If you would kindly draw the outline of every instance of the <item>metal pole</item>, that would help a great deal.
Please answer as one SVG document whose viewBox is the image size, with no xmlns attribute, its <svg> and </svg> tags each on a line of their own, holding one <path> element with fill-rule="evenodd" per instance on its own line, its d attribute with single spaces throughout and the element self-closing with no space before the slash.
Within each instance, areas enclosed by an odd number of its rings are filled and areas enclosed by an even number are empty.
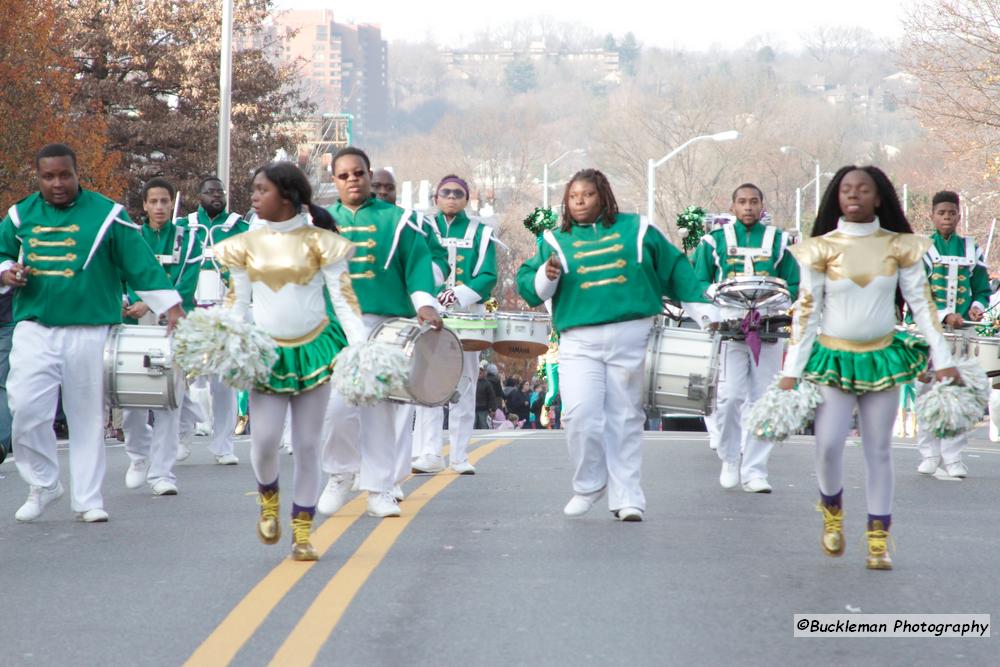
<svg viewBox="0 0 1000 667">
<path fill-rule="evenodd" d="M 801 188 L 796 187 L 795 197 L 796 195 L 795 204 L 795 210 L 796 230 L 801 234 Z"/>
<path fill-rule="evenodd" d="M 818 217 L 820 204 L 821 176 L 820 164 L 817 159 L 815 162 L 815 212 Z"/>
<path fill-rule="evenodd" d="M 984 258 L 985 258 L 987 265 L 989 265 L 989 260 L 991 245 L 993 240 L 997 222 L 997 218 L 993 218 L 988 239 L 986 246 Z"/>
<path fill-rule="evenodd" d="M 647 167 L 647 217 L 651 226 L 655 221 L 655 205 L 654 201 L 655 191 L 655 170 L 656 166 L 653 159 L 649 159 Z"/>
<path fill-rule="evenodd" d="M 221 43 L 220 90 L 220 102 L 218 136 L 217 177 L 222 181 L 226 194 L 228 210 L 228 203 L 230 179 L 230 135 L 231 113 L 232 61 L 233 5 L 233 0 L 223 0 Z"/>
<path fill-rule="evenodd" d="M 547 162 L 543 167 L 543 208 L 548 208 L 549 204 L 548 174 L 549 165 Z"/>
<path fill-rule="evenodd" d="M 904 214 L 908 214 L 908 185 L 904 183 L 903 188 L 903 199 L 902 203 Z"/>
</svg>

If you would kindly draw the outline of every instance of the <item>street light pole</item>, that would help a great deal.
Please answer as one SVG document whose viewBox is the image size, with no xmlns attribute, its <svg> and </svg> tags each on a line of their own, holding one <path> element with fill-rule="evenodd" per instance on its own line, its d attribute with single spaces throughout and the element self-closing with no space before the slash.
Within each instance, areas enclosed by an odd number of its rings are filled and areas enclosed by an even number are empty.
<svg viewBox="0 0 1000 667">
<path fill-rule="evenodd" d="M 818 160 L 814 160 L 815 170 L 815 214 L 818 216 L 820 205 L 820 191 L 821 179 L 820 164 Z"/>
<path fill-rule="evenodd" d="M 795 210 L 796 230 L 801 233 L 801 193 L 802 189 L 797 186 L 795 193 Z"/>
<path fill-rule="evenodd" d="M 218 136 L 217 171 L 217 176 L 222 182 L 226 193 L 227 209 L 229 204 L 230 160 L 231 89 L 232 83 L 232 44 L 233 22 L 233 0 L 223 0 L 221 44 L 220 85 L 220 102 Z"/>
<path fill-rule="evenodd" d="M 735 130 L 731 130 L 708 135 L 697 136 L 688 140 L 658 160 L 649 159 L 647 165 L 647 217 L 651 225 L 655 220 L 655 170 L 660 166 L 678 154 L 693 143 L 706 140 L 710 140 L 718 142 L 734 140 L 739 137 L 739 132 Z"/>
</svg>

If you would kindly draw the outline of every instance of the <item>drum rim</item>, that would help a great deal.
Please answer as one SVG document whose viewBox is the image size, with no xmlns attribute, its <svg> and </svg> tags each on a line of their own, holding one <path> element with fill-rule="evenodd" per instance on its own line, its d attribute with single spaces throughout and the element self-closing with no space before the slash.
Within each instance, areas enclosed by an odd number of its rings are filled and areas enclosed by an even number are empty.
<svg viewBox="0 0 1000 667">
<path fill-rule="evenodd" d="M 368 336 L 368 340 L 375 338 L 378 333 L 389 325 L 394 324 L 411 329 L 418 334 L 425 333 L 419 321 L 413 318 L 396 317 L 384 320 L 376 325 Z M 418 400 L 411 390 L 412 386 L 408 380 L 403 387 L 409 396 L 409 400 L 391 396 L 387 399 L 396 403 L 411 405 L 420 405 L 426 407 L 440 407 L 448 404 L 454 391 L 441 401 L 432 403 Z M 464 356 L 465 352 L 462 346 L 462 339 L 452 330 L 444 327 L 436 333 L 440 333 L 447 331 L 447 335 L 451 335 L 457 344 L 458 349 L 462 351 L 460 355 L 459 384 L 464 371 Z M 415 352 L 415 345 L 416 335 L 411 335 L 406 338 L 402 348 L 403 353 L 407 359 L 412 359 Z"/>
<path fill-rule="evenodd" d="M 530 311 L 512 312 L 514 311 L 498 311 L 495 315 L 498 322 L 503 321 L 533 321 L 547 322 L 551 323 L 551 316 L 545 313 L 537 313 Z"/>
</svg>

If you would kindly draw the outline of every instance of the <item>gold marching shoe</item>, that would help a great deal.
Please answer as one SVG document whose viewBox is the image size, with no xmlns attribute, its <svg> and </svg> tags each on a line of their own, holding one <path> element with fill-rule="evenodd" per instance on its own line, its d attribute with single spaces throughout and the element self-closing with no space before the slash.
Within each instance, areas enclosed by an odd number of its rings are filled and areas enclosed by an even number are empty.
<svg viewBox="0 0 1000 667">
<path fill-rule="evenodd" d="M 279 492 L 275 490 L 270 492 L 258 493 L 258 503 L 260 507 L 260 515 L 257 527 L 257 532 L 260 539 L 264 544 L 274 544 L 279 541 L 281 534 L 281 529 L 278 517 L 280 508 Z"/>
<path fill-rule="evenodd" d="M 237 423 L 234 430 L 234 435 L 244 435 L 246 430 L 247 425 L 249 421 L 249 415 L 242 415 L 238 417 Z"/>
<path fill-rule="evenodd" d="M 824 531 L 821 537 L 821 545 L 824 552 L 827 556 L 838 557 L 844 554 L 845 544 L 842 527 L 843 523 L 843 509 L 824 505 L 821 501 L 817 506 L 817 510 L 823 514 Z"/>
<path fill-rule="evenodd" d="M 872 521 L 872 529 L 866 532 L 868 547 L 868 553 L 866 561 L 866 568 L 876 570 L 892 570 L 892 565 L 891 559 L 888 553 L 888 543 L 891 538 L 888 531 L 884 529 L 882 521 Z"/>
<path fill-rule="evenodd" d="M 292 521 L 293 540 L 291 556 L 292 560 L 299 561 L 314 561 L 318 560 L 318 553 L 310 541 L 311 529 L 313 521 L 313 517 L 306 512 L 300 512 Z"/>
</svg>

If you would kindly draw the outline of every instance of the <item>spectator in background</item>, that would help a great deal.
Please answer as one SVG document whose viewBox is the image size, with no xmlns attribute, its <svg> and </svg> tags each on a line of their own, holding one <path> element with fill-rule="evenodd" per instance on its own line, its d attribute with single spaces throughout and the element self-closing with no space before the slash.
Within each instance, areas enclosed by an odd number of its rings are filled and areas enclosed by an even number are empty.
<svg viewBox="0 0 1000 667">
<path fill-rule="evenodd" d="M 479 373 L 479 377 L 476 388 L 475 429 L 490 429 L 490 416 L 496 409 L 498 401 L 492 383 L 487 377 L 487 371 L 485 367 L 481 367 Z"/>
<path fill-rule="evenodd" d="M 495 364 L 489 363 L 486 369 L 487 373 L 486 376 L 492 385 L 497 402 L 497 407 L 502 409 L 505 407 L 504 402 L 504 393 L 500 378 L 498 369 Z"/>
<path fill-rule="evenodd" d="M 506 405 L 508 413 L 515 413 L 519 415 L 525 415 L 529 412 L 528 407 L 528 397 L 530 393 L 530 388 L 529 383 L 525 382 L 520 386 L 516 385 L 512 387 L 510 392 L 506 396 Z"/>
<path fill-rule="evenodd" d="M 528 420 L 530 429 L 541 429 L 540 416 L 544 401 L 544 397 L 546 392 L 544 383 L 539 382 L 534 384 L 529 397 L 529 415 Z"/>
</svg>

